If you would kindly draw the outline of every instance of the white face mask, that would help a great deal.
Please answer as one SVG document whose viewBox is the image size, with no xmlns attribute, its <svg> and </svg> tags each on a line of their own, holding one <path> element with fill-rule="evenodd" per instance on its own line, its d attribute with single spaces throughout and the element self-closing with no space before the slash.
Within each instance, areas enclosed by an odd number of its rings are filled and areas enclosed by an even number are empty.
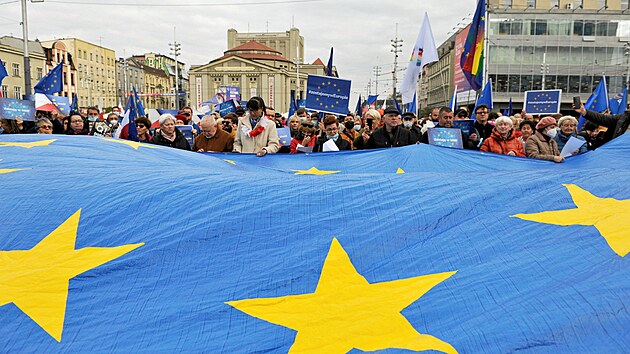
<svg viewBox="0 0 630 354">
<path fill-rule="evenodd" d="M 552 138 L 552 139 L 556 137 L 557 133 L 557 129 L 553 128 L 555 129 L 551 129 L 545 133 L 548 137 Z"/>
<path fill-rule="evenodd" d="M 413 123 L 412 121 L 403 121 L 403 123 L 404 127 L 408 128 L 412 127 Z"/>
<path fill-rule="evenodd" d="M 118 120 L 113 119 L 111 120 L 110 121 L 110 125 L 114 126 L 114 125 L 118 124 Z"/>
<path fill-rule="evenodd" d="M 354 130 L 356 131 L 360 131 L 361 129 L 361 125 L 354 125 Z"/>
</svg>

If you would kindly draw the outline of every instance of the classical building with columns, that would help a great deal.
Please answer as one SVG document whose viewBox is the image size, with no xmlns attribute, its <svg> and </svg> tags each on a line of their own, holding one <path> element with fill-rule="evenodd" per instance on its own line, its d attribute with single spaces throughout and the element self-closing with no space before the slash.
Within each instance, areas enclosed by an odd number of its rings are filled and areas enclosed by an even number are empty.
<svg viewBox="0 0 630 354">
<path fill-rule="evenodd" d="M 289 108 L 291 91 L 295 92 L 297 98 L 305 98 L 305 89 L 308 74 L 317 75 L 325 75 L 325 66 L 319 58 L 311 64 L 304 64 L 304 39 L 300 36 L 298 28 L 292 28 L 289 32 L 240 34 L 233 29 L 228 29 L 228 48 L 221 57 L 214 59 L 203 65 L 192 65 L 189 72 L 190 80 L 190 99 L 193 106 L 200 109 L 202 104 L 215 97 L 217 93 L 224 92 L 225 86 L 238 87 L 242 100 L 247 100 L 251 97 L 258 96 L 262 97 L 268 105 L 274 107 L 277 112 L 287 112 Z"/>
</svg>

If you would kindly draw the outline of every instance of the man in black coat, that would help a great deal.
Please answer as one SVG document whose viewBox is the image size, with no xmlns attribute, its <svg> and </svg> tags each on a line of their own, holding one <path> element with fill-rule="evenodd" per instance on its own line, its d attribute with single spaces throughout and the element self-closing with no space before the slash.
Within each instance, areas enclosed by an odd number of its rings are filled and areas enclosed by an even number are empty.
<svg viewBox="0 0 630 354">
<path fill-rule="evenodd" d="M 383 120 L 384 125 L 373 132 L 366 145 L 367 149 L 383 148 L 392 147 L 397 147 L 409 145 L 417 143 L 417 139 L 412 134 L 409 130 L 400 125 L 400 113 L 396 107 L 389 107 L 384 111 Z"/>
<path fill-rule="evenodd" d="M 627 132 L 630 132 L 630 110 L 626 110 L 624 113 L 613 115 L 602 114 L 585 109 L 583 103 L 580 108 L 575 110 L 589 121 L 606 127 L 610 130 L 606 133 L 611 132 L 613 133 L 607 134 L 607 138 L 613 139 Z"/>
</svg>

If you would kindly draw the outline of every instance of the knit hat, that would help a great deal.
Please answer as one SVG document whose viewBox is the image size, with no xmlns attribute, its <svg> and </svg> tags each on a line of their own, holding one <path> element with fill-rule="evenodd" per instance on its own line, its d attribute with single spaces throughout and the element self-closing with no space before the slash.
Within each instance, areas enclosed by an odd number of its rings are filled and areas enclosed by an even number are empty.
<svg viewBox="0 0 630 354">
<path fill-rule="evenodd" d="M 548 116 L 541 119 L 536 126 L 536 130 L 541 130 L 551 125 L 556 125 L 556 119 L 552 117 Z"/>
<path fill-rule="evenodd" d="M 178 120 L 180 120 L 184 122 L 185 123 L 187 123 L 189 121 L 189 117 L 184 116 L 186 115 L 181 114 L 177 114 L 176 116 L 175 114 L 175 119 Z"/>
</svg>

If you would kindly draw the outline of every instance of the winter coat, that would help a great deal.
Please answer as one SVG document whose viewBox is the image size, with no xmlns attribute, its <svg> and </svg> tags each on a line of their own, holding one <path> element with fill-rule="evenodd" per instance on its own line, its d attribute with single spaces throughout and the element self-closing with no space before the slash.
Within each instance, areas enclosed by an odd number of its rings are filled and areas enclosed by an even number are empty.
<svg viewBox="0 0 630 354">
<path fill-rule="evenodd" d="M 165 146 L 190 151 L 191 149 L 190 145 L 187 140 L 183 134 L 179 129 L 175 128 L 175 138 L 172 142 L 167 139 L 160 133 L 156 133 L 156 135 L 152 137 L 151 143 L 153 144 Z"/>
<path fill-rule="evenodd" d="M 506 155 L 510 152 L 514 152 L 518 156 L 525 157 L 525 153 L 522 142 L 514 133 L 513 129 L 509 131 L 507 138 L 504 139 L 498 132 L 494 129 L 493 133 L 487 138 L 483 140 L 483 142 L 480 148 L 480 151 L 490 152 L 500 154 L 504 154 Z"/>
<path fill-rule="evenodd" d="M 629 129 L 630 125 L 630 110 L 624 112 L 624 113 L 613 115 L 602 114 L 587 110 L 584 117 L 588 120 L 597 124 L 605 126 L 609 128 L 609 131 L 612 130 L 612 134 L 610 138 L 613 139 L 625 133 Z"/>
<path fill-rule="evenodd" d="M 554 139 L 558 145 L 558 149 L 561 153 L 564 147 L 571 136 L 576 137 L 577 139 L 585 141 L 585 143 L 577 150 L 579 150 L 579 154 L 583 153 L 587 151 L 587 146 L 586 141 L 583 137 L 578 135 L 574 133 L 570 135 L 565 135 L 562 131 L 558 129 L 558 133 Z"/>
<path fill-rule="evenodd" d="M 251 137 L 245 132 L 243 127 L 246 127 L 248 132 L 261 126 L 264 118 L 260 118 L 256 126 L 252 128 L 249 113 L 246 116 L 239 119 L 237 130 L 234 142 L 234 151 L 242 153 L 256 153 L 263 148 L 267 149 L 267 153 L 274 153 L 278 152 L 280 144 L 276 126 L 274 121 L 270 120 L 266 120 L 266 126 L 262 132 L 256 136 Z"/>
<path fill-rule="evenodd" d="M 335 144 L 338 148 L 340 151 L 345 150 L 349 150 L 353 149 L 351 143 L 339 136 L 335 142 Z M 328 140 L 328 139 L 325 134 L 318 138 L 314 146 L 313 151 L 314 152 L 323 152 L 323 146 Z"/>
<path fill-rule="evenodd" d="M 536 133 L 530 137 L 528 139 L 526 143 L 526 157 L 531 158 L 553 161 L 554 156 L 560 156 L 560 152 L 557 145 L 556 141 L 537 131 Z"/>
<path fill-rule="evenodd" d="M 377 129 L 373 132 L 368 141 L 366 145 L 366 149 L 384 148 L 393 147 L 397 147 L 415 144 L 417 141 L 409 130 L 400 125 L 392 128 L 392 133 L 393 139 L 390 139 L 389 135 L 386 131 L 386 129 L 384 126 Z"/>
<path fill-rule="evenodd" d="M 299 140 L 295 137 L 291 139 L 290 148 L 290 153 L 293 154 L 298 153 L 302 153 L 302 152 L 297 150 L 297 146 L 298 144 L 302 145 L 302 143 L 303 139 Z M 309 142 L 307 146 L 308 147 L 314 147 L 317 141 L 317 138 L 313 136 Z"/>
</svg>

